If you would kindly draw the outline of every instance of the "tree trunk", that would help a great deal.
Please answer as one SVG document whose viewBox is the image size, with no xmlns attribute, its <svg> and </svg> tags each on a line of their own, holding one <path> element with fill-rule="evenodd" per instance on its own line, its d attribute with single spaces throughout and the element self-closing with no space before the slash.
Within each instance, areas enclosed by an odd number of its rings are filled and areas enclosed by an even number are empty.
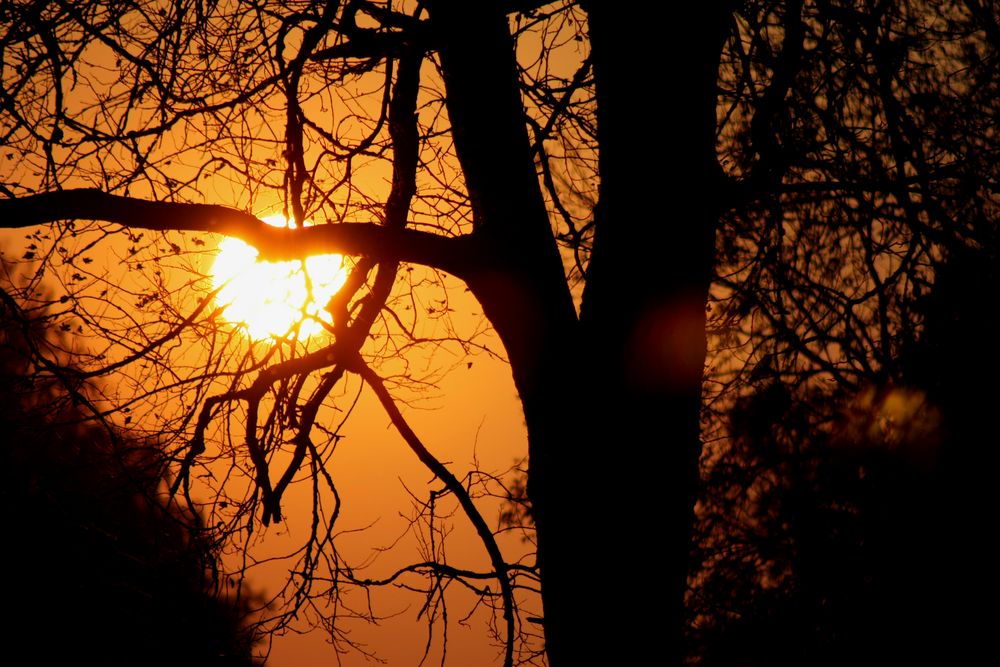
<svg viewBox="0 0 1000 667">
<path fill-rule="evenodd" d="M 466 179 L 484 264 L 466 279 L 505 344 L 525 414 L 529 438 L 529 494 L 537 530 L 547 655 L 551 665 L 627 664 L 641 660 L 677 661 L 681 651 L 683 600 L 698 457 L 701 380 L 705 353 L 705 301 L 711 273 L 718 197 L 694 198 L 691 193 L 716 191 L 723 181 L 715 158 L 715 77 L 725 24 L 723 12 L 672 12 L 672 22 L 705 40 L 696 51 L 665 42 L 659 33 L 668 26 L 601 5 L 590 8 L 598 98 L 601 186 L 595 247 L 580 320 L 576 317 L 532 161 L 517 84 L 513 48 L 505 16 L 487 4 L 435 2 L 431 6 L 456 148 Z M 678 125 L 666 126 L 665 113 L 650 106 L 651 66 L 661 67 L 662 79 L 676 92 Z M 639 617 L 635 605 L 640 593 L 652 596 L 656 614 Z M 662 169 L 641 169 L 651 155 Z M 655 538 L 665 539 L 665 550 L 651 547 Z"/>
<path fill-rule="evenodd" d="M 569 372 L 576 355 L 568 348 L 576 343 L 578 324 L 533 164 L 518 86 L 514 50 L 505 14 L 487 3 L 438 2 L 431 5 L 431 17 L 439 49 L 456 152 L 461 163 L 474 214 L 474 234 L 483 257 L 480 268 L 464 276 L 505 345 L 525 414 L 529 437 L 529 489 L 538 538 L 538 552 L 545 620 L 546 648 L 552 667 L 573 664 L 572 614 L 573 589 L 577 576 L 565 545 L 575 544 L 570 527 L 576 522 L 570 511 L 553 505 L 567 485 L 557 481 L 568 472 L 558 468 L 573 464 L 575 444 L 563 429 L 563 423 L 579 406 L 566 401 Z"/>
<path fill-rule="evenodd" d="M 705 309 L 713 267 L 715 230 L 722 208 L 724 178 L 716 158 L 716 85 L 720 52 L 729 27 L 730 11 L 721 3 L 643 5 L 641 16 L 604 1 L 587 4 L 597 88 L 601 179 L 594 248 L 581 313 L 585 349 L 595 351 L 590 372 L 599 380 L 592 393 L 601 417 L 587 430 L 596 451 L 607 452 L 595 465 L 606 479 L 602 491 L 601 541 L 613 546 L 611 556 L 618 564 L 600 608 L 611 617 L 601 624 L 618 649 L 615 659 L 623 664 L 645 662 L 655 657 L 662 664 L 679 663 L 683 651 L 684 601 L 699 458 L 701 389 L 706 348 Z M 640 594 L 651 597 L 655 615 L 637 616 L 629 611 Z M 669 101 L 665 108 L 654 103 L 651 89 L 659 89 Z M 654 550 L 652 540 L 660 538 L 665 547 Z"/>
</svg>

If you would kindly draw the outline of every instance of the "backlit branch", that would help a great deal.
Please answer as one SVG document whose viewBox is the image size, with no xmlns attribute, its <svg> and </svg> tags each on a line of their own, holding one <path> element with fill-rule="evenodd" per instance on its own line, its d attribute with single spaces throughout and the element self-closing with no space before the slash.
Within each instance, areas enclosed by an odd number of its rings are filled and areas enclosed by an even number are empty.
<svg viewBox="0 0 1000 667">
<path fill-rule="evenodd" d="M 427 449 L 405 419 L 386 387 L 381 377 L 357 356 L 349 366 L 351 371 L 358 373 L 374 392 L 394 426 L 410 448 L 427 468 L 444 483 L 447 489 L 455 496 L 480 538 L 488 554 L 501 590 L 506 628 L 506 642 L 504 666 L 508 667 L 513 664 L 514 623 L 513 608 L 513 593 L 506 563 L 492 533 L 466 489 L 450 470 Z"/>
<path fill-rule="evenodd" d="M 371 256 L 383 261 L 399 261 L 426 265 L 449 272 L 460 277 L 476 264 L 477 244 L 471 237 L 447 237 L 414 230 L 365 223 L 320 225 L 294 229 L 281 228 L 268 225 L 249 213 L 218 205 L 152 201 L 110 194 L 94 189 L 70 189 L 0 200 L 0 227 L 19 228 L 45 224 L 63 220 L 96 220 L 120 224 L 127 227 L 164 231 L 191 231 L 217 233 L 240 238 L 258 249 L 263 259 L 274 260 L 298 259 L 311 255 L 330 253 Z"/>
</svg>

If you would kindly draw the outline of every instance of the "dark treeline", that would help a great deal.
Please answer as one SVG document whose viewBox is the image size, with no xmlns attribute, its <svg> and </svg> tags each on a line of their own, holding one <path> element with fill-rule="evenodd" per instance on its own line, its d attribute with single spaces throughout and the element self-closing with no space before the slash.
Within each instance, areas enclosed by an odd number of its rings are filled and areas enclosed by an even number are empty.
<svg viewBox="0 0 1000 667">
<path fill-rule="evenodd" d="M 164 665 L 252 665 L 254 641 L 247 591 L 238 599 L 235 587 L 217 579 L 217 549 L 208 533 L 199 530 L 193 514 L 162 502 L 167 462 L 158 446 L 128 439 L 110 427 L 84 419 L 85 388 L 62 369 L 58 378 L 31 363 L 29 351 L 40 346 L 55 354 L 44 328 L 6 300 L 0 314 L 0 466 L 5 474 L 0 500 L 6 518 L 0 564 L 5 580 L 5 653 L 27 655 L 39 664 Z"/>
<path fill-rule="evenodd" d="M 860 392 L 791 389 L 786 382 L 767 382 L 730 408 L 726 449 L 707 465 L 698 522 L 691 593 L 689 597 L 691 656 L 700 665 L 826 665 L 953 664 L 977 655 L 989 635 L 979 602 L 994 576 L 987 542 L 996 504 L 991 491 L 994 485 L 996 378 L 1000 368 L 991 347 L 991 314 L 982 305 L 981 294 L 992 294 L 998 285 L 995 260 L 986 252 L 941 266 L 935 289 L 920 302 L 925 328 L 899 359 L 900 381 L 868 385 Z"/>
<path fill-rule="evenodd" d="M 740 37 L 724 55 L 720 87 L 730 168 L 747 174 L 748 205 L 724 216 L 718 239 L 717 289 L 710 318 L 720 367 L 739 357 L 738 369 L 710 370 L 702 474 L 688 599 L 689 659 L 702 665 L 837 665 L 964 664 L 984 648 L 989 634 L 979 603 L 995 590 L 995 569 L 985 542 L 995 516 L 997 360 L 992 309 L 998 284 L 997 139 L 1000 16 L 991 2 L 744 2 L 737 13 Z"/>
</svg>

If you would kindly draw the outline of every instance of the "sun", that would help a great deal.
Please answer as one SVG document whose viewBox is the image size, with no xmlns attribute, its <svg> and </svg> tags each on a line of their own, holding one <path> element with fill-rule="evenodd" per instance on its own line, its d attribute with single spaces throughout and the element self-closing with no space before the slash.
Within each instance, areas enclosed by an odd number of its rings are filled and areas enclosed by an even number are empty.
<svg viewBox="0 0 1000 667">
<path fill-rule="evenodd" d="M 334 254 L 311 256 L 302 261 L 268 262 L 257 260 L 258 250 L 238 239 L 227 237 L 219 244 L 219 252 L 211 268 L 213 288 L 218 290 L 216 302 L 226 307 L 221 315 L 228 321 L 239 326 L 254 341 L 291 336 L 301 339 L 321 334 L 325 331 L 323 323 L 330 324 L 331 318 L 325 307 L 329 300 L 344 284 L 346 275 L 342 256 Z M 289 226 L 282 214 L 276 214 L 261 219 L 274 226 Z"/>
</svg>

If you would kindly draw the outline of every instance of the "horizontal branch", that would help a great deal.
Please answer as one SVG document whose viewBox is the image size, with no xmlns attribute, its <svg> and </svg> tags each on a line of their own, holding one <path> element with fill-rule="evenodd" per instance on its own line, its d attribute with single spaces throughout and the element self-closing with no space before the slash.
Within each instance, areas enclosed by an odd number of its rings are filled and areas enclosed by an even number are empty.
<svg viewBox="0 0 1000 667">
<path fill-rule="evenodd" d="M 374 58 L 397 57 L 402 53 L 412 48 L 412 41 L 409 35 L 398 32 L 380 32 L 368 29 L 358 29 L 350 40 L 332 46 L 321 50 L 311 55 L 309 59 L 313 61 L 322 61 L 341 58 Z"/>
<path fill-rule="evenodd" d="M 437 47 L 433 40 L 432 32 L 424 20 L 399 12 L 390 11 L 371 2 L 363 2 L 358 4 L 358 9 L 378 21 L 383 29 L 363 28 L 340 26 L 342 33 L 349 36 L 348 40 L 320 50 L 309 56 L 311 61 L 321 61 L 344 58 L 375 58 L 398 57 L 402 52 L 414 49 L 425 52 L 433 50 Z M 522 13 L 530 14 L 550 4 L 556 0 L 507 0 L 498 8 L 503 14 Z M 402 29 L 396 32 L 385 32 L 384 28 Z"/>
<path fill-rule="evenodd" d="M 476 242 L 472 237 L 447 237 L 411 229 L 395 229 L 376 224 L 360 223 L 327 224 L 295 229 L 282 228 L 269 225 L 248 213 L 220 205 L 152 201 L 109 194 L 95 189 L 71 189 L 0 200 L 0 228 L 20 228 L 67 220 L 95 220 L 116 223 L 129 228 L 162 231 L 193 231 L 214 233 L 237 237 L 256 247 L 264 259 L 276 261 L 302 258 L 310 255 L 336 253 L 355 256 L 364 255 L 383 261 L 409 262 L 434 267 L 461 277 L 474 262 Z"/>
</svg>

